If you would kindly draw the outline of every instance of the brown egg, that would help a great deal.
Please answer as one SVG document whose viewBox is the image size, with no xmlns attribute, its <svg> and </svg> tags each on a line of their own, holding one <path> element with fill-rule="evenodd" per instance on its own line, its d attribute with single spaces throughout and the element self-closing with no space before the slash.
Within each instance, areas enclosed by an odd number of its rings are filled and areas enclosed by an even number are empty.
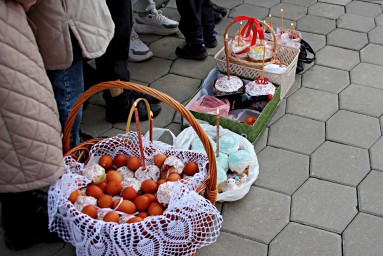
<svg viewBox="0 0 383 256">
<path fill-rule="evenodd" d="M 163 164 L 167 158 L 167 156 L 165 154 L 161 153 L 157 154 L 153 157 L 154 164 L 158 167 L 161 168 Z"/>
<path fill-rule="evenodd" d="M 143 221 L 143 218 L 136 216 L 138 217 L 133 217 L 128 220 L 127 223 L 134 223 L 138 222 Z"/>
<path fill-rule="evenodd" d="M 106 191 L 109 195 L 114 196 L 119 194 L 122 188 L 122 187 L 121 183 L 114 180 L 113 180 L 109 182 L 108 182 L 106 187 Z"/>
<path fill-rule="evenodd" d="M 152 203 L 151 203 L 148 210 L 148 214 L 151 216 L 162 215 L 163 213 L 163 209 L 162 204 L 161 206 L 158 202 L 154 202 Z"/>
<path fill-rule="evenodd" d="M 108 212 L 104 217 L 103 220 L 106 222 L 112 222 L 119 223 L 120 219 L 119 214 L 113 211 Z"/>
<path fill-rule="evenodd" d="M 183 171 L 185 175 L 190 176 L 194 176 L 198 171 L 198 165 L 194 162 L 188 162 L 184 167 Z"/>
<path fill-rule="evenodd" d="M 164 179 L 159 179 L 157 182 L 158 187 L 159 186 L 167 181 L 166 180 L 164 177 Z"/>
<path fill-rule="evenodd" d="M 153 180 L 147 179 L 149 180 L 144 180 L 141 185 L 141 190 L 145 193 L 155 193 L 157 191 L 158 187 L 157 183 Z"/>
<path fill-rule="evenodd" d="M 111 157 L 107 155 L 104 155 L 100 157 L 99 162 L 98 162 L 100 166 L 101 166 L 106 170 L 111 168 L 113 163 L 113 161 L 112 157 Z"/>
<path fill-rule="evenodd" d="M 118 168 L 124 166 L 126 166 L 127 162 L 127 157 L 122 154 L 118 154 L 114 157 L 113 162 L 113 164 Z"/>
<path fill-rule="evenodd" d="M 139 212 L 137 215 L 137 217 L 140 217 L 144 219 L 145 218 L 149 216 L 147 212 Z"/>
<path fill-rule="evenodd" d="M 135 171 L 141 166 L 141 162 L 139 158 L 135 156 L 130 156 L 132 157 L 128 158 L 127 162 L 127 166 L 131 171 Z"/>
<path fill-rule="evenodd" d="M 70 194 L 70 195 L 68 199 L 70 201 L 74 204 L 77 200 L 80 195 L 82 195 L 82 194 L 81 190 L 76 190 L 74 191 Z"/>
<path fill-rule="evenodd" d="M 112 206 L 113 202 L 113 200 L 111 196 L 109 195 L 105 195 L 105 194 L 101 196 L 100 196 L 97 201 L 98 206 L 101 208 L 110 208 Z"/>
<path fill-rule="evenodd" d="M 82 213 L 86 214 L 92 218 L 95 219 L 97 218 L 97 208 L 93 205 L 87 205 L 82 209 Z"/>
<path fill-rule="evenodd" d="M 142 195 L 145 196 L 149 198 L 150 202 L 151 203 L 155 201 L 157 201 L 157 199 L 155 195 L 153 194 L 147 193 Z"/>
<path fill-rule="evenodd" d="M 177 173 L 172 173 L 168 176 L 167 181 L 169 181 L 174 182 L 180 180 L 181 178 L 181 176 Z"/>
<path fill-rule="evenodd" d="M 120 211 L 128 214 L 132 214 L 136 212 L 136 207 L 134 203 L 128 200 L 123 200 L 116 210 L 116 211 Z"/>
<path fill-rule="evenodd" d="M 111 170 L 106 174 L 106 178 L 107 182 L 114 180 L 119 182 L 121 183 L 123 179 L 122 174 L 119 172 L 112 170 Z"/>
<path fill-rule="evenodd" d="M 121 195 L 124 199 L 132 201 L 134 201 L 134 200 L 137 196 L 138 195 L 136 191 L 133 187 L 127 187 L 122 190 Z"/>
<path fill-rule="evenodd" d="M 134 205 L 135 204 L 138 211 L 146 211 L 148 208 L 150 204 L 150 199 L 148 197 L 141 195 L 142 196 L 138 196 L 134 201 Z"/>
<path fill-rule="evenodd" d="M 99 187 L 104 191 L 102 192 L 106 193 L 106 188 L 107 182 L 103 181 L 99 182 L 94 184 Z"/>
<path fill-rule="evenodd" d="M 86 189 L 85 193 L 87 196 L 91 196 L 97 199 L 102 195 L 104 194 L 102 189 L 99 187 L 95 185 L 88 185 Z"/>
</svg>

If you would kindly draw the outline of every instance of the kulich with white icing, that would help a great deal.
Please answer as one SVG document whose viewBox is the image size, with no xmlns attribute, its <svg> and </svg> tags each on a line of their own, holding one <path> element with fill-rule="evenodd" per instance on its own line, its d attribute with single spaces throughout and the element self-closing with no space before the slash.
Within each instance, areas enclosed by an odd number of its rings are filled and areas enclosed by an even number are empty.
<svg viewBox="0 0 383 256">
<path fill-rule="evenodd" d="M 218 79 L 217 80 L 215 84 L 215 94 L 227 94 L 234 93 L 238 92 L 243 91 L 243 82 L 239 77 L 235 76 L 230 76 L 230 80 L 228 76 L 223 76 Z"/>
<path fill-rule="evenodd" d="M 135 172 L 135 178 L 142 182 L 145 180 L 149 179 L 153 180 L 157 182 L 160 177 L 160 169 L 155 165 L 150 165 L 146 166 L 146 170 L 141 167 L 138 168 Z"/>
<path fill-rule="evenodd" d="M 262 62 L 263 60 L 263 45 L 258 45 L 250 48 L 250 50 L 247 54 L 250 59 L 256 62 Z M 266 46 L 265 55 L 265 61 L 269 61 L 271 59 L 272 55 L 272 50 Z"/>
<path fill-rule="evenodd" d="M 105 180 L 106 178 L 105 169 L 101 166 L 98 164 L 93 164 L 89 166 L 85 168 L 84 168 L 82 172 L 84 176 L 90 179 L 94 182 L 97 183 Z"/>
<path fill-rule="evenodd" d="M 121 186 L 122 184 L 122 190 L 127 187 L 133 187 L 136 191 L 136 192 L 140 191 L 141 187 L 141 183 L 142 183 L 141 181 L 135 178 L 129 178 L 127 179 L 122 181 Z"/>
<path fill-rule="evenodd" d="M 267 84 L 257 83 L 256 81 L 252 81 L 245 85 L 245 92 L 251 96 L 270 95 L 268 94 L 274 95 L 275 93 L 275 87 L 272 83 L 268 82 Z"/>
<path fill-rule="evenodd" d="M 171 197 L 172 192 L 174 187 L 174 182 L 169 182 L 169 181 L 162 184 L 158 187 L 157 194 L 157 198 L 158 202 L 165 205 L 169 204 Z"/>
</svg>

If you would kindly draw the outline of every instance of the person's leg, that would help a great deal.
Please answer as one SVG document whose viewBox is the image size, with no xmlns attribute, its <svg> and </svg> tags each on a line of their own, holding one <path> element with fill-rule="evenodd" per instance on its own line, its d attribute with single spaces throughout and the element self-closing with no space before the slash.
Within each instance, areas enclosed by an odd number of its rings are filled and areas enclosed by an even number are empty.
<svg viewBox="0 0 383 256">
<path fill-rule="evenodd" d="M 201 8 L 201 17 L 204 36 L 204 38 L 205 46 L 211 48 L 217 46 L 216 33 L 214 30 L 215 28 L 215 21 L 213 15 L 213 8 L 210 1 L 208 0 L 203 0 Z"/>
</svg>

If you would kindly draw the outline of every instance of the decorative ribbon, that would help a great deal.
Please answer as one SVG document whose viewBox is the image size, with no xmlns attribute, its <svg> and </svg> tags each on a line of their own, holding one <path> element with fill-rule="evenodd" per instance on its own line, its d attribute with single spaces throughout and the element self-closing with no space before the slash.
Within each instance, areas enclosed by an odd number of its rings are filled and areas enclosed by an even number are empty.
<svg viewBox="0 0 383 256">
<path fill-rule="evenodd" d="M 257 19 L 249 16 L 238 16 L 234 18 L 234 22 L 245 21 L 247 21 L 245 25 L 243 27 L 241 31 L 241 37 L 246 38 L 250 37 L 252 30 L 253 32 L 252 38 L 251 42 L 250 47 L 256 44 L 257 34 L 261 40 L 264 40 L 264 34 L 259 22 Z"/>
</svg>

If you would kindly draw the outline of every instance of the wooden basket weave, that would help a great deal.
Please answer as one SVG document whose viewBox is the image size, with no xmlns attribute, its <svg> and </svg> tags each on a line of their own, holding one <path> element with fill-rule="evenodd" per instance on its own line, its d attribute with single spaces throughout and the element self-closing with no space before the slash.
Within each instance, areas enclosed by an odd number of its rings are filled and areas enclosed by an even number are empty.
<svg viewBox="0 0 383 256">
<path fill-rule="evenodd" d="M 63 142 L 64 152 L 65 156 L 71 156 L 77 161 L 86 163 L 89 159 L 89 152 L 91 147 L 96 143 L 102 140 L 98 138 L 89 140 L 82 143 L 70 150 L 70 133 L 76 116 L 83 103 L 93 95 L 106 89 L 116 88 L 120 88 L 142 93 L 148 95 L 152 96 L 165 103 L 181 114 L 191 125 L 199 137 L 205 149 L 209 162 L 207 169 L 207 176 L 197 191 L 214 204 L 215 204 L 217 197 L 217 193 L 216 182 L 217 178 L 216 159 L 212 146 L 207 136 L 198 122 L 194 117 L 189 110 L 188 110 L 181 104 L 169 96 L 157 90 L 131 82 L 115 81 L 108 82 L 103 82 L 93 86 L 82 94 L 76 102 L 70 112 L 64 129 Z"/>
</svg>

